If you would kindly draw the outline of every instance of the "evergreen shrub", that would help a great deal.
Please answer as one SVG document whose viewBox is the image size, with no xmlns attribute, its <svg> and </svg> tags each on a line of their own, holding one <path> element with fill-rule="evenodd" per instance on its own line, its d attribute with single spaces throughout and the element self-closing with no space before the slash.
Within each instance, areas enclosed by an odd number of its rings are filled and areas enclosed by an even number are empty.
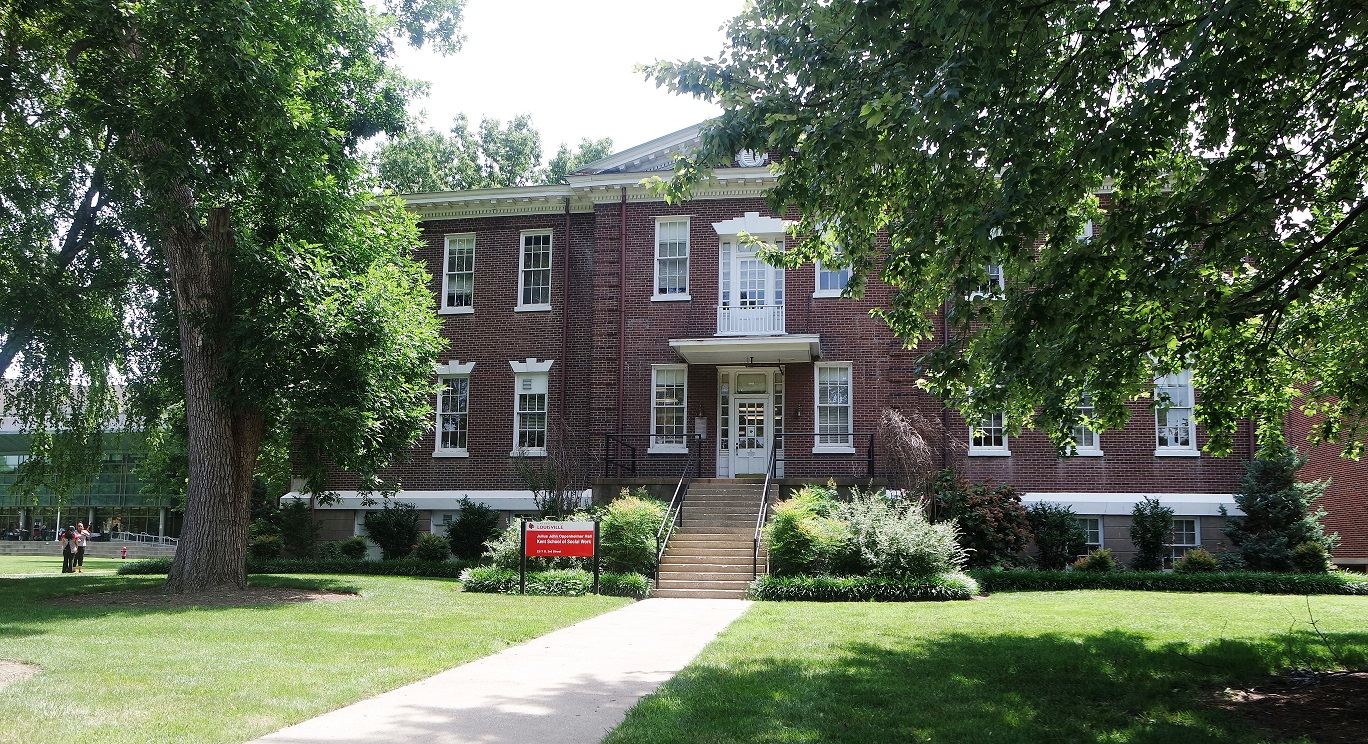
<svg viewBox="0 0 1368 744">
<path fill-rule="evenodd" d="M 1156 498 L 1147 497 L 1133 508 L 1130 535 L 1137 551 L 1131 562 L 1132 568 L 1138 571 L 1158 571 L 1162 569 L 1165 551 L 1171 532 L 1174 511 L 1170 508 L 1162 506 Z"/>
<path fill-rule="evenodd" d="M 795 576 L 789 577 L 763 576 L 753 581 L 748 590 L 748 595 L 751 599 L 770 601 L 940 601 L 972 599 L 978 592 L 978 585 L 971 577 L 957 573 L 928 576 L 916 579 L 894 579 L 877 577 Z"/>
<path fill-rule="evenodd" d="M 1368 577 L 1340 572 L 1314 574 L 1234 572 L 1195 573 L 1142 572 L 1136 571 L 1105 573 L 1076 571 L 969 571 L 985 593 L 1016 591 L 1050 591 L 1090 589 L 1191 592 L 1217 592 L 1283 594 L 1332 594 L 1368 596 Z"/>
<path fill-rule="evenodd" d="M 442 537 L 428 532 L 420 535 L 413 551 L 413 557 L 419 561 L 436 562 L 445 561 L 452 556 L 450 549 L 450 543 Z"/>
<path fill-rule="evenodd" d="M 614 573 L 632 573 L 649 574 L 654 573 L 658 549 L 655 539 L 667 512 L 667 504 L 659 500 L 633 495 L 624 488 L 621 496 L 599 511 L 600 526 L 599 543 L 600 565 L 602 570 Z"/>
<path fill-rule="evenodd" d="M 1296 482 L 1296 474 L 1306 460 L 1294 449 L 1279 444 L 1268 448 L 1247 464 L 1241 490 L 1234 498 L 1245 515 L 1228 519 L 1224 532 L 1250 569 L 1261 571 L 1298 571 L 1306 573 L 1323 573 L 1330 568 L 1329 556 L 1337 537 L 1326 534 L 1319 520 L 1326 514 L 1315 505 L 1326 489 L 1323 481 L 1304 483 Z"/>
<path fill-rule="evenodd" d="M 1036 501 L 1027 511 L 1027 518 L 1039 553 L 1038 566 L 1045 570 L 1062 570 L 1075 557 L 1083 553 L 1086 547 L 1087 535 L 1071 508 L 1065 505 Z"/>
<path fill-rule="evenodd" d="M 1117 572 L 1123 570 L 1123 566 L 1114 557 L 1110 548 L 1098 548 L 1091 551 L 1086 555 L 1080 558 L 1071 565 L 1075 571 L 1101 573 Z"/>
<path fill-rule="evenodd" d="M 394 560 L 408 557 L 418 542 L 420 515 L 413 503 L 386 500 L 381 510 L 367 512 L 364 517 L 364 524 L 368 537 L 380 547 L 383 560 Z"/>
<path fill-rule="evenodd" d="M 1219 570 L 1220 566 L 1216 558 L 1209 552 L 1200 547 L 1189 550 L 1185 555 L 1174 562 L 1173 571 L 1180 573 L 1211 573 Z"/>
<path fill-rule="evenodd" d="M 500 516 L 498 511 L 478 502 L 474 502 L 464 496 L 459 503 L 459 511 L 454 520 L 447 525 L 446 532 L 450 552 L 460 559 L 469 560 L 478 560 L 484 551 L 486 542 L 497 535 Z"/>
</svg>

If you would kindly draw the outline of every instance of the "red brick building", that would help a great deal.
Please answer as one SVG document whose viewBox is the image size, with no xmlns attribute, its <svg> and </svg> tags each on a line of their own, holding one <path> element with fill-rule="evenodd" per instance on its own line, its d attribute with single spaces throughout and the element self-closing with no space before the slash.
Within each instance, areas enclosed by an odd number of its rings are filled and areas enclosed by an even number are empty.
<svg viewBox="0 0 1368 744">
<path fill-rule="evenodd" d="M 1205 437 L 1190 420 L 1194 392 L 1188 376 L 1162 380 L 1175 406 L 1157 414 L 1141 403 L 1124 431 L 1078 432 L 1078 455 L 1061 458 L 1042 434 L 1008 437 L 996 416 L 974 435 L 964 420 L 915 386 L 914 357 L 869 310 L 887 304 L 892 289 L 873 280 L 862 300 L 840 297 L 848 275 L 812 265 L 785 272 L 759 261 L 743 234 L 774 244 L 786 240 L 786 215 L 771 215 L 762 197 L 773 181 L 765 155 L 743 153 L 684 204 L 668 205 L 642 185 L 643 178 L 670 169 L 673 156 L 696 142 L 696 126 L 603 159 L 556 185 L 413 195 L 408 202 L 422 220 L 424 251 L 448 347 L 437 373 L 443 391 L 434 402 L 435 429 L 386 477 L 402 485 L 402 498 L 431 513 L 436 531 L 464 495 L 512 514 L 533 512 L 532 494 L 516 466 L 569 451 L 600 498 L 636 483 L 671 492 L 691 458 L 697 478 L 763 476 L 774 452 L 776 474 L 784 482 L 882 483 L 890 468 L 875 433 L 882 410 L 896 407 L 944 423 L 940 458 L 971 480 L 1011 483 L 1030 501 L 1065 502 L 1084 520 L 1093 540 L 1125 558 L 1133 551 L 1127 531 L 1135 502 L 1152 495 L 1175 510 L 1175 550 L 1220 544 L 1221 506 L 1235 512 L 1233 499 L 1253 443 L 1244 430 L 1231 457 L 1213 458 L 1199 451 Z M 354 482 L 340 476 L 333 485 L 344 498 L 332 511 L 330 535 L 351 534 L 362 513 Z M 1346 522 L 1333 522 L 1347 537 L 1344 556 L 1368 562 L 1362 509 Z M 1336 471 L 1337 462 L 1316 460 L 1316 477 Z"/>
</svg>

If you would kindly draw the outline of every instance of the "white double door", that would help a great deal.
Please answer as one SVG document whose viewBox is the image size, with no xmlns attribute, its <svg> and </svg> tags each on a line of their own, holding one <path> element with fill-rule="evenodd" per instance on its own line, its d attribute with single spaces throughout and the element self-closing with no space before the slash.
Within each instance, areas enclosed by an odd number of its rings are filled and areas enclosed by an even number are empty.
<svg viewBox="0 0 1368 744">
<path fill-rule="evenodd" d="M 777 410 L 776 392 L 782 378 L 778 369 L 724 369 L 720 370 L 722 394 L 719 401 L 719 420 L 725 422 L 721 437 L 722 449 L 719 453 L 719 470 L 725 467 L 727 472 L 718 474 L 733 477 L 766 474 L 772 450 L 777 441 L 776 432 L 780 419 Z"/>
</svg>

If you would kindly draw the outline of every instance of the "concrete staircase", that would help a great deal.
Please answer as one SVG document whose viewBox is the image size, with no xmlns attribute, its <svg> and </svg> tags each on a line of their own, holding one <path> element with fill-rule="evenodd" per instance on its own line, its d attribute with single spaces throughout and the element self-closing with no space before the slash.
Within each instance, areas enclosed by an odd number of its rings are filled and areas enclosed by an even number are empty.
<svg viewBox="0 0 1368 744">
<path fill-rule="evenodd" d="M 87 546 L 86 557 L 119 558 L 123 547 L 128 547 L 127 559 L 133 559 L 175 556 L 175 546 L 166 546 L 147 543 L 112 541 L 108 542 L 90 541 Z M 59 543 L 51 541 L 0 541 L 0 555 L 50 556 L 60 561 L 62 547 Z"/>
<path fill-rule="evenodd" d="M 681 522 L 668 544 L 660 565 L 657 586 L 653 596 L 672 598 L 743 598 L 752 579 L 753 537 L 763 483 L 751 480 L 701 479 L 693 482 L 684 501 Z M 762 545 L 758 568 L 760 574 L 767 573 L 767 556 Z"/>
</svg>

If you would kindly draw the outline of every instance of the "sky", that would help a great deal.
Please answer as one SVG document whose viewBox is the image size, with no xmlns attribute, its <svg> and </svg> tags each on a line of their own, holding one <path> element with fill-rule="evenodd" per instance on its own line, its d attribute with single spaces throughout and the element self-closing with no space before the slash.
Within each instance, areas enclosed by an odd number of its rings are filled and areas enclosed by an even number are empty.
<svg viewBox="0 0 1368 744">
<path fill-rule="evenodd" d="M 582 138 L 611 137 L 615 153 L 703 121 L 721 112 L 715 105 L 667 92 L 632 70 L 636 64 L 716 56 L 723 46 L 722 25 L 741 12 L 745 0 L 686 0 L 682 3 L 652 0 L 468 0 L 463 21 L 465 44 L 460 52 L 444 58 L 430 52 L 403 48 L 396 57 L 406 75 L 431 83 L 430 95 L 412 105 L 426 113 L 425 127 L 447 130 L 456 114 L 466 113 L 473 128 L 485 116 L 505 121 L 526 112 L 542 136 L 544 161 L 553 155 L 561 142 L 576 146 Z"/>
</svg>

